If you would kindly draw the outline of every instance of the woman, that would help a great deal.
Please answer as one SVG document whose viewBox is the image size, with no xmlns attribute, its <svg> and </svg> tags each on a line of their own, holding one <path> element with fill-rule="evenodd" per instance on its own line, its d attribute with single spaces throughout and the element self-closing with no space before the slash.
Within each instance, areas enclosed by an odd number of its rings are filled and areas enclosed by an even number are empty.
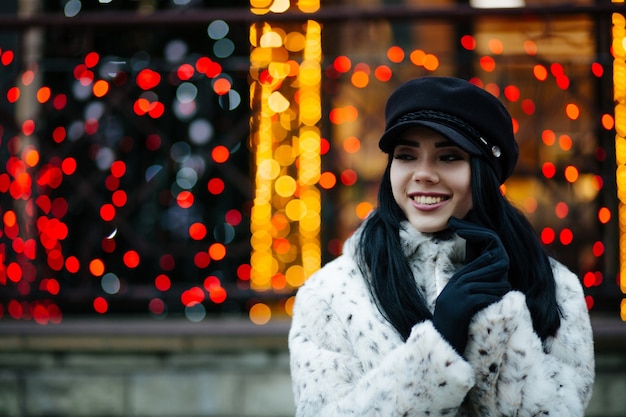
<svg viewBox="0 0 626 417">
<path fill-rule="evenodd" d="M 297 416 L 557 416 L 570 417 L 583 416 L 591 395 L 594 373 L 592 332 L 580 282 L 572 272 L 546 255 L 528 221 L 501 195 L 499 186 L 512 174 L 518 155 L 510 114 L 494 96 L 466 81 L 450 77 L 424 77 L 402 84 L 389 98 L 386 107 L 386 129 L 378 145 L 388 156 L 377 208 L 345 244 L 343 254 L 309 278 L 297 294 L 289 342 Z"/>
</svg>

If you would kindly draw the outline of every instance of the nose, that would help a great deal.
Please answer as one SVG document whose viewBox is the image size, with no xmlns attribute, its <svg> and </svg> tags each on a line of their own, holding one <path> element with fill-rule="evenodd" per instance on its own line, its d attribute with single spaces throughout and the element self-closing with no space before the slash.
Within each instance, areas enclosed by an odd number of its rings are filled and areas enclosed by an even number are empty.
<svg viewBox="0 0 626 417">
<path fill-rule="evenodd" d="M 423 183 L 437 183 L 439 180 L 439 176 L 436 169 L 430 161 L 426 159 L 422 159 L 417 161 L 413 174 L 413 181 Z"/>
</svg>

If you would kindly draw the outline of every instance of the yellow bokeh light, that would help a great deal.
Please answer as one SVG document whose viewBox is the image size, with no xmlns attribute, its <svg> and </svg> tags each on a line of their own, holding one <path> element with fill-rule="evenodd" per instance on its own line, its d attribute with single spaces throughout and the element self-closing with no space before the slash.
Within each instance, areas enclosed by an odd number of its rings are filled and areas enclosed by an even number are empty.
<svg viewBox="0 0 626 417">
<path fill-rule="evenodd" d="M 299 287 L 304 283 L 305 277 L 304 271 L 302 267 L 302 266 L 296 265 L 289 267 L 285 275 L 286 275 L 287 283 L 293 287 Z"/>
<path fill-rule="evenodd" d="M 289 9 L 290 5 L 290 1 L 288 0 L 274 0 L 270 8 L 270 11 L 274 13 L 283 13 L 287 11 Z"/>
<path fill-rule="evenodd" d="M 280 166 L 279 162 L 273 159 L 267 159 L 260 162 L 257 168 L 257 175 L 266 180 L 271 180 L 277 178 L 280 172 Z"/>
<path fill-rule="evenodd" d="M 289 197 L 293 196 L 296 190 L 297 186 L 296 180 L 290 176 L 281 176 L 276 180 L 275 185 L 275 189 L 276 193 L 282 197 Z"/>
<path fill-rule="evenodd" d="M 306 212 L 306 206 L 301 200 L 297 199 L 293 199 L 288 202 L 285 208 L 286 213 L 288 218 L 294 221 L 298 221 L 302 219 Z"/>
<path fill-rule="evenodd" d="M 250 308 L 249 314 L 250 320 L 255 324 L 259 325 L 263 325 L 267 324 L 270 320 L 272 315 L 271 310 L 266 304 L 261 303 L 257 303 Z"/>
<path fill-rule="evenodd" d="M 288 145 L 280 145 L 276 150 L 274 154 L 275 161 L 282 166 L 287 166 L 291 165 L 294 161 L 296 156 L 295 152 L 292 146 Z"/>
<path fill-rule="evenodd" d="M 275 31 L 270 31 L 265 33 L 261 37 L 259 43 L 262 48 L 277 48 L 283 46 L 283 39 L 279 33 Z"/>
<path fill-rule="evenodd" d="M 258 8 L 266 8 L 270 6 L 273 1 L 274 0 L 250 0 L 251 7 Z"/>
<path fill-rule="evenodd" d="M 320 7 L 320 0 L 300 0 L 297 2 L 299 10 L 305 13 L 314 13 L 318 11 Z"/>
<path fill-rule="evenodd" d="M 284 43 L 286 48 L 291 52 L 298 52 L 302 50 L 305 46 L 305 38 L 303 34 L 298 32 L 291 32 L 287 34 Z"/>
<path fill-rule="evenodd" d="M 295 301 L 295 296 L 291 296 L 286 300 L 284 308 L 285 308 L 285 312 L 290 316 L 293 316 L 293 308 Z"/>
<path fill-rule="evenodd" d="M 275 90 L 270 96 L 268 100 L 268 105 L 271 110 L 277 113 L 284 112 L 289 108 L 290 104 L 288 100 L 279 92 Z"/>
<path fill-rule="evenodd" d="M 268 69 L 269 73 L 273 78 L 278 79 L 282 79 L 286 78 L 289 74 L 291 69 L 290 65 L 288 63 L 276 62 L 270 62 Z"/>
<path fill-rule="evenodd" d="M 250 61 L 252 66 L 259 67 L 263 67 L 268 66 L 272 59 L 272 52 L 270 48 L 265 48 L 257 47 L 252 50 L 250 54 Z"/>
</svg>

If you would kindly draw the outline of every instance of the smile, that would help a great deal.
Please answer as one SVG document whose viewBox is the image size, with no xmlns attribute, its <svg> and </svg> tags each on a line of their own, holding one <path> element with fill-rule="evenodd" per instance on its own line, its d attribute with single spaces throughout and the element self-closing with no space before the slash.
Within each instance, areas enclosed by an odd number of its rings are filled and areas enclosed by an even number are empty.
<svg viewBox="0 0 626 417">
<path fill-rule="evenodd" d="M 435 196 L 419 195 L 415 195 L 411 197 L 415 203 L 421 205 L 435 205 L 440 203 L 450 198 L 446 196 Z"/>
</svg>

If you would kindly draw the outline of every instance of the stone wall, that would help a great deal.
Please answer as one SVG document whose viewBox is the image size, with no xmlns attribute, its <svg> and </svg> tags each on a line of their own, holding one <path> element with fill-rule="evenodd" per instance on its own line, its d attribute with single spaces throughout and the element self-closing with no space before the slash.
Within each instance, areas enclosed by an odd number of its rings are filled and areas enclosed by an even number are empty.
<svg viewBox="0 0 626 417">
<path fill-rule="evenodd" d="M 59 326 L 40 326 L 23 322 L 0 321 L 0 416 L 13 417 L 53 416 L 68 417 L 285 417 L 294 415 L 286 340 L 289 322 L 278 322 L 265 326 L 256 326 L 246 321 L 224 321 L 193 323 L 185 321 L 135 321 L 121 319 L 117 320 L 67 320 Z M 588 417 L 626 416 L 626 332 L 623 323 L 613 319 L 598 319 L 594 321 L 598 374 L 592 402 L 587 413 Z"/>
</svg>

